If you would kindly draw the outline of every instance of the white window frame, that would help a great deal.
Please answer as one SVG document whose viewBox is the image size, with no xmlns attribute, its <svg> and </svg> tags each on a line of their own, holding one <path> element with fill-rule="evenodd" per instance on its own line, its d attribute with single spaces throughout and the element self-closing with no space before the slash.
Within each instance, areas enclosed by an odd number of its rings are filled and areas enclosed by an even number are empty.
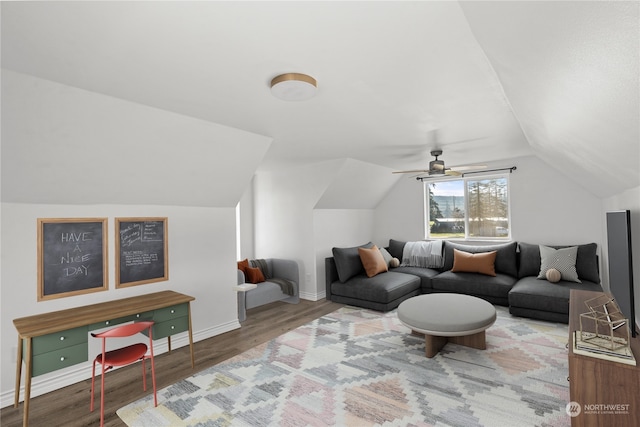
<svg viewBox="0 0 640 427">
<path fill-rule="evenodd" d="M 423 180 L 423 194 L 424 218 L 423 222 L 425 239 L 429 239 L 467 241 L 491 241 L 504 242 L 511 241 L 512 237 L 511 204 L 511 196 L 510 173 L 501 173 L 499 174 L 464 176 L 455 176 Z M 507 220 L 509 225 L 507 236 L 501 237 L 481 237 L 469 236 L 468 198 L 468 181 L 473 181 L 493 179 L 505 178 L 507 183 Z M 429 191 L 429 185 L 435 183 L 448 181 L 464 181 L 464 207 L 465 215 L 464 219 L 465 225 L 465 237 L 450 238 L 434 237 L 430 236 L 430 220 Z"/>
</svg>

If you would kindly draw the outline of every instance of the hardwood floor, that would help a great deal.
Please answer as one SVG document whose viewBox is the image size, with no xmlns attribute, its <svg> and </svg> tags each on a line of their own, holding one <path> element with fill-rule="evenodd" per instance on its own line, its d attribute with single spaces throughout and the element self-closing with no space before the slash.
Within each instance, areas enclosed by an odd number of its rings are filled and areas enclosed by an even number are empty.
<svg viewBox="0 0 640 427">
<path fill-rule="evenodd" d="M 189 347 L 182 347 L 156 357 L 156 376 L 158 389 L 163 388 L 195 373 L 232 357 L 335 310 L 343 305 L 323 300 L 316 302 L 301 300 L 299 304 L 275 303 L 248 310 L 247 317 L 241 328 L 194 344 L 196 365 L 195 369 L 191 369 Z M 96 396 L 96 408 L 93 413 L 89 412 L 90 392 L 91 379 L 89 379 L 53 392 L 31 399 L 29 419 L 31 426 L 93 426 L 99 424 L 99 392 Z M 116 427 L 126 426 L 115 413 L 117 409 L 144 396 L 147 392 L 142 391 L 139 363 L 108 373 L 105 394 L 105 426 Z M 22 425 L 22 402 L 17 410 L 11 406 L 0 410 L 0 424 L 5 427 Z M 99 388 L 99 378 L 95 384 Z"/>
</svg>

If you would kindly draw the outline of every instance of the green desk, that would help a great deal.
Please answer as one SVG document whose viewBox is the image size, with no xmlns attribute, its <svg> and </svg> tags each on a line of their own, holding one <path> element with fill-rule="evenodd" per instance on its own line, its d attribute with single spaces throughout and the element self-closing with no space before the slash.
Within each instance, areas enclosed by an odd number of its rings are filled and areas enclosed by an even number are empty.
<svg viewBox="0 0 640 427">
<path fill-rule="evenodd" d="M 26 317 L 12 320 L 18 333 L 17 360 L 14 407 L 18 407 L 19 402 L 22 362 L 25 361 L 25 388 L 23 426 L 27 427 L 31 384 L 31 377 L 40 375 L 80 363 L 88 361 L 88 335 L 90 331 L 135 320 L 153 320 L 155 324 L 152 331 L 154 339 L 167 338 L 169 348 L 171 352 L 171 336 L 188 330 L 192 369 L 195 365 L 191 321 L 190 302 L 196 298 L 172 291 L 163 291 L 155 293 Z"/>
</svg>

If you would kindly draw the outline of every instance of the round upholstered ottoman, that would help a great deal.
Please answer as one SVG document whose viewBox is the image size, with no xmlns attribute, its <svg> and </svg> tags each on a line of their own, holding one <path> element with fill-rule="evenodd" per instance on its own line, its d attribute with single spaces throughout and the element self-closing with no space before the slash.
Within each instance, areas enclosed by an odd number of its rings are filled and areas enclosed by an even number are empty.
<svg viewBox="0 0 640 427">
<path fill-rule="evenodd" d="M 463 294 L 435 293 L 422 295 L 407 299 L 398 306 L 397 313 L 399 320 L 416 334 L 425 336 L 426 356 L 430 358 L 435 356 L 447 342 L 451 342 L 478 349 L 486 349 L 485 330 L 491 326 L 496 320 L 496 311 L 494 306 L 483 299 Z"/>
</svg>

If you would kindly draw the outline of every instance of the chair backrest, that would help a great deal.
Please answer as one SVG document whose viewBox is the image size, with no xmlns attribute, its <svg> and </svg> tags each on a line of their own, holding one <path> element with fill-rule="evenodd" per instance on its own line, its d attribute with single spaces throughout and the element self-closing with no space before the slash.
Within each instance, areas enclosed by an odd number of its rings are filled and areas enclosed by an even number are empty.
<svg viewBox="0 0 640 427">
<path fill-rule="evenodd" d="M 106 331 L 101 332 L 96 334 L 91 333 L 92 336 L 98 338 L 125 337 L 131 336 L 143 331 L 152 327 L 154 323 L 153 321 L 141 321 L 143 322 L 138 322 L 115 327 Z"/>
</svg>

